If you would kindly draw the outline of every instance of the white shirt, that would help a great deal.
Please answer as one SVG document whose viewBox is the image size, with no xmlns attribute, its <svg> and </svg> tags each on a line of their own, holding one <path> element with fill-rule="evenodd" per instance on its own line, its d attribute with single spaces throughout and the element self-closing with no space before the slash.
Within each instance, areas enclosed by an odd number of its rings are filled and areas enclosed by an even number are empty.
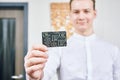
<svg viewBox="0 0 120 80">
<path fill-rule="evenodd" d="M 53 75 L 54 75 L 57 71 L 59 80 L 120 80 L 120 54 L 119 49 L 115 46 L 98 38 L 94 33 L 93 35 L 86 37 L 82 36 L 75 33 L 72 37 L 68 40 L 67 45 L 66 47 L 58 48 L 50 48 L 50 50 L 48 52 L 49 56 L 48 61 L 44 69 L 44 76 L 43 80 L 50 80 Z"/>
</svg>

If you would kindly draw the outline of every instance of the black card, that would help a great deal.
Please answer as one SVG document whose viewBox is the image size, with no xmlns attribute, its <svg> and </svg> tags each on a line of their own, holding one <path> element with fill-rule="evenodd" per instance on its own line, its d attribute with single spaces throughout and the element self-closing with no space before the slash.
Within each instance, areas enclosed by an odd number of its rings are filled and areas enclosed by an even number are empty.
<svg viewBox="0 0 120 80">
<path fill-rule="evenodd" d="M 56 32 L 42 32 L 42 43 L 48 47 L 62 47 L 67 45 L 66 38 L 66 32 L 64 31 L 58 31 Z"/>
</svg>

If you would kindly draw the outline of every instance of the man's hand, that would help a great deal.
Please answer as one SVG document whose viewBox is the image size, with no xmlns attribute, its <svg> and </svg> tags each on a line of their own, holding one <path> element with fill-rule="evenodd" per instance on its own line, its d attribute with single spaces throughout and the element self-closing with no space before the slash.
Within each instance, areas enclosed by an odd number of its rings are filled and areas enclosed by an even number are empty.
<svg viewBox="0 0 120 80">
<path fill-rule="evenodd" d="M 31 50 L 30 49 L 24 59 L 25 62 L 24 65 L 26 73 L 29 79 L 30 80 L 38 80 L 42 79 L 43 75 L 43 70 L 45 66 L 45 64 L 48 58 L 48 54 L 47 56 L 46 51 L 48 50 L 46 46 L 42 45 L 34 45 Z"/>
</svg>

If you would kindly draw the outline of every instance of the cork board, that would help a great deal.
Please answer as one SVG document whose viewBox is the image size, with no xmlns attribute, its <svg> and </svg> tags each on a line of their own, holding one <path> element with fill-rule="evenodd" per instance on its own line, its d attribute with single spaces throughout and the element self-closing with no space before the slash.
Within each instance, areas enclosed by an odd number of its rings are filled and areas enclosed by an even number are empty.
<svg viewBox="0 0 120 80">
<path fill-rule="evenodd" d="M 70 21 L 69 12 L 70 11 L 69 7 L 69 3 L 65 2 L 66 3 L 51 3 L 50 6 L 50 10 L 51 24 L 53 28 L 55 31 L 66 30 L 67 34 L 67 38 L 68 38 L 73 34 L 74 30 Z"/>
</svg>

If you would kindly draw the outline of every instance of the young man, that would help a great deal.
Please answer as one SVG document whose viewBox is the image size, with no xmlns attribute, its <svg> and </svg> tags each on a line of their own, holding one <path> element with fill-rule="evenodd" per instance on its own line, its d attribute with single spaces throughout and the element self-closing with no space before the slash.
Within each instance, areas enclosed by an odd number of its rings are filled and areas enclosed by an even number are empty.
<svg viewBox="0 0 120 80">
<path fill-rule="evenodd" d="M 50 51 L 46 46 L 42 45 L 34 45 L 30 51 L 29 50 L 27 54 L 25 57 L 25 67 L 27 78 L 29 80 L 50 80 L 53 75 L 57 72 L 58 72 L 58 76 L 59 80 L 120 80 L 120 53 L 118 48 L 100 39 L 94 34 L 93 27 L 93 22 L 96 17 L 95 2 L 95 0 L 71 0 L 70 3 L 70 8 L 71 10 L 70 15 L 72 24 L 75 29 L 75 33 L 73 35 L 68 41 L 67 43 L 68 43 L 66 47 L 60 48 L 52 48 Z"/>
</svg>

